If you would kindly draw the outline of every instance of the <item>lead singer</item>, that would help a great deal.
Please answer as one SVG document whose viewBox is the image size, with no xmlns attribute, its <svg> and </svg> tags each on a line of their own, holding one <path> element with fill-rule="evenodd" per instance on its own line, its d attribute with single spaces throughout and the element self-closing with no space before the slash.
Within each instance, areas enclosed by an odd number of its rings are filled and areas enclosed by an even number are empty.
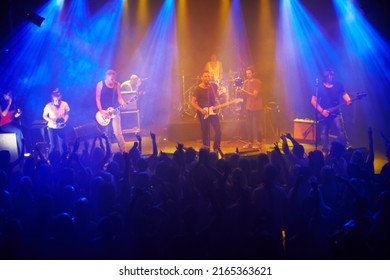
<svg viewBox="0 0 390 280">
<path fill-rule="evenodd" d="M 214 83 L 210 83 L 210 71 L 204 71 L 201 76 L 201 83 L 194 89 L 191 104 L 197 111 L 197 115 L 200 122 L 202 135 L 202 139 L 203 145 L 210 147 L 210 124 L 213 128 L 215 133 L 213 148 L 214 151 L 220 151 L 221 138 L 222 134 L 218 115 L 210 107 L 217 105 L 216 97 L 217 95 L 217 87 Z"/>
<path fill-rule="evenodd" d="M 96 102 L 97 108 L 105 118 L 110 118 L 110 114 L 105 110 L 110 107 L 116 108 L 122 105 L 126 108 L 126 103 L 123 99 L 120 90 L 120 84 L 116 80 L 117 75 L 115 71 L 111 69 L 106 71 L 105 80 L 98 82 L 96 86 Z M 115 136 L 119 146 L 120 152 L 124 152 L 125 148 L 125 141 L 122 132 L 121 125 L 121 121 L 120 112 L 111 120 L 113 132 Z M 108 135 L 108 126 L 104 127 L 104 132 Z"/>
</svg>

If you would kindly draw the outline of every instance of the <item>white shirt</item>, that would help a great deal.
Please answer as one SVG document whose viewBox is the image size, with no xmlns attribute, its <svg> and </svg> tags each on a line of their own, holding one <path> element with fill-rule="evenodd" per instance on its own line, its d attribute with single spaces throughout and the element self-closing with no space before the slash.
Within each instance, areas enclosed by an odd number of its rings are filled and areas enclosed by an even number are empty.
<svg viewBox="0 0 390 280">
<path fill-rule="evenodd" d="M 55 106 L 52 102 L 48 103 L 44 108 L 44 110 L 43 115 L 55 120 L 59 119 L 60 118 L 65 118 L 65 115 L 69 114 L 70 108 L 67 102 L 63 101 L 62 100 L 59 107 Z M 51 128 L 57 129 L 58 128 L 57 125 L 50 122 L 48 122 L 48 127 Z"/>
</svg>

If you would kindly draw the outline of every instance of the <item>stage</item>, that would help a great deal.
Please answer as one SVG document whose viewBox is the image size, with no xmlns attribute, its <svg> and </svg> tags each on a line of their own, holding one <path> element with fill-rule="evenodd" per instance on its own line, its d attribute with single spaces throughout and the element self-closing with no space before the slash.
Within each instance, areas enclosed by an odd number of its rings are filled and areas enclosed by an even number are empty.
<svg viewBox="0 0 390 280">
<path fill-rule="evenodd" d="M 170 123 L 165 127 L 155 126 L 139 130 L 142 138 L 142 154 L 146 157 L 152 153 L 152 145 L 150 136 L 150 132 L 156 133 L 158 151 L 161 151 L 171 155 L 176 149 L 177 143 L 182 143 L 186 148 L 191 147 L 198 151 L 203 145 L 201 139 L 199 123 L 196 119 L 192 120 L 177 120 Z M 222 135 L 221 150 L 227 157 L 238 150 L 240 155 L 253 157 L 263 153 L 268 154 L 273 151 L 276 142 L 281 150 L 282 143 L 277 133 L 279 129 L 273 126 L 272 130 L 268 129 L 268 132 L 262 140 L 262 145 L 258 148 L 254 149 L 242 148 L 246 144 L 245 137 L 245 122 L 242 120 L 221 120 Z M 296 140 L 304 146 L 306 154 L 316 149 L 315 141 L 311 138 L 301 139 L 301 135 L 299 134 Z M 382 167 L 387 161 L 385 154 L 376 151 L 374 165 L 375 169 L 375 173 L 379 173 Z M 135 133 L 124 133 L 126 144 L 126 152 L 133 146 L 134 141 L 137 141 Z M 353 147 L 350 149 L 360 149 L 365 155 L 367 152 L 367 147 Z M 113 152 L 119 152 L 118 144 L 113 143 L 112 148 Z M 290 149 L 293 147 L 289 141 Z M 322 148 L 318 144 L 317 149 Z M 295 133 L 300 133 L 298 129 Z M 213 140 L 213 132 L 211 134 Z"/>
</svg>

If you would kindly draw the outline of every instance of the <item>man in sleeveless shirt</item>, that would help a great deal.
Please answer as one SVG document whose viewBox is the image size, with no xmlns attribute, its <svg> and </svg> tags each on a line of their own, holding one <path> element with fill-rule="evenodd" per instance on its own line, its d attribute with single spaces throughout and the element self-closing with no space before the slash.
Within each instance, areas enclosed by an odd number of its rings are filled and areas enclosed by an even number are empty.
<svg viewBox="0 0 390 280">
<path fill-rule="evenodd" d="M 117 74 L 114 70 L 110 69 L 106 71 L 105 80 L 98 82 L 96 86 L 96 102 L 97 108 L 102 114 L 105 118 L 110 118 L 110 114 L 106 111 L 109 107 L 116 108 L 122 105 L 125 107 L 127 103 L 123 100 L 120 89 L 120 84 L 116 80 Z M 119 146 L 120 152 L 125 152 L 125 141 L 122 133 L 121 122 L 121 117 L 119 112 L 111 121 L 114 134 Z M 104 128 L 106 133 L 108 126 Z"/>
</svg>

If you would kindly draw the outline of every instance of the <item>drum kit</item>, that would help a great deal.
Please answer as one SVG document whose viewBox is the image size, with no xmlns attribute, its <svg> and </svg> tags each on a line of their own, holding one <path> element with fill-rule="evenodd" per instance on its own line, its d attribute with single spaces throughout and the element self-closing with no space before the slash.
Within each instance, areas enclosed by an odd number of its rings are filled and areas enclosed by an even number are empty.
<svg viewBox="0 0 390 280">
<path fill-rule="evenodd" d="M 242 78 L 240 77 L 239 72 L 229 72 L 226 79 L 222 80 L 217 83 L 218 89 L 218 99 L 219 103 L 225 103 L 238 98 L 244 98 L 238 91 L 242 88 L 244 82 Z M 242 114 L 241 110 L 244 103 L 234 103 L 219 112 L 222 119 L 238 119 L 242 118 Z"/>
</svg>

